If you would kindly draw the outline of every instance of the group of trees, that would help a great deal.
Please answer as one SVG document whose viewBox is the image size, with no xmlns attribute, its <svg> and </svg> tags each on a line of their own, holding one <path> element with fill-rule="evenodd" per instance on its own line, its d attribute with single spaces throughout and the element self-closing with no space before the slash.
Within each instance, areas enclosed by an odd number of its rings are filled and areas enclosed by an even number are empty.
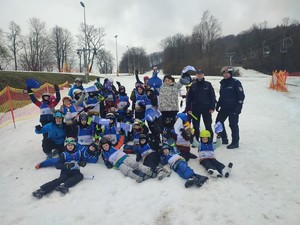
<svg viewBox="0 0 300 225">
<path fill-rule="evenodd" d="M 218 75 L 221 67 L 225 65 L 240 66 L 257 70 L 266 73 L 270 73 L 274 70 L 283 69 L 290 71 L 300 71 L 300 26 L 299 21 L 286 17 L 282 19 L 282 24 L 272 28 L 267 28 L 267 22 L 252 25 L 249 29 L 237 35 L 222 36 L 221 24 L 209 11 L 205 11 L 199 24 L 194 25 L 191 35 L 185 35 L 180 33 L 167 37 L 161 41 L 162 51 L 148 54 L 143 47 L 127 47 L 127 51 L 122 56 L 118 68 L 120 73 L 133 73 L 137 70 L 141 73 L 151 70 L 154 65 L 163 69 L 165 74 L 180 74 L 183 67 L 187 65 L 191 65 L 204 70 L 209 75 Z M 78 68 L 81 73 L 84 65 L 84 51 L 87 55 L 87 62 L 90 72 L 95 65 L 100 73 L 113 73 L 115 62 L 112 53 L 104 48 L 104 28 L 81 24 L 79 28 L 79 32 L 76 36 L 76 42 L 69 30 L 58 26 L 53 27 L 50 31 L 46 30 L 45 23 L 36 17 L 29 20 L 30 29 L 28 35 L 22 35 L 21 27 L 13 21 L 10 22 L 9 31 L 5 32 L 0 29 L 0 70 L 7 69 L 34 71 L 68 71 Z M 85 38 L 88 42 L 85 47 Z"/>
<path fill-rule="evenodd" d="M 172 74 L 179 74 L 184 66 L 189 65 L 193 65 L 204 70 L 208 75 L 219 75 L 221 67 L 225 65 L 240 66 L 257 70 L 269 74 L 274 70 L 284 69 L 288 71 L 300 71 L 300 55 L 300 26 L 298 21 L 286 17 L 282 19 L 282 24 L 274 28 L 267 28 L 267 21 L 260 24 L 255 24 L 245 31 L 236 36 L 232 35 L 221 37 L 221 25 L 217 20 L 209 11 L 205 11 L 199 24 L 195 25 L 191 35 L 184 35 L 180 33 L 173 35 L 162 40 L 161 45 L 163 49 L 162 54 L 162 67 L 165 73 Z"/>
<path fill-rule="evenodd" d="M 8 32 L 0 31 L 0 70 L 9 69 L 31 71 L 51 71 L 55 70 L 60 71 L 71 71 L 78 67 L 76 64 L 79 60 L 79 69 L 81 72 L 84 65 L 83 60 L 85 51 L 87 55 L 87 62 L 90 72 L 93 68 L 94 63 L 96 64 L 100 72 L 103 72 L 103 65 L 105 65 L 105 72 L 111 73 L 113 68 L 113 58 L 111 53 L 103 49 L 104 42 L 103 39 L 105 35 L 104 28 L 87 25 L 85 28 L 84 24 L 80 24 L 79 33 L 76 37 L 76 43 L 73 36 L 69 30 L 58 26 L 53 27 L 50 31 L 47 31 L 45 23 L 37 18 L 31 18 L 29 21 L 29 33 L 26 35 L 22 35 L 21 27 L 13 21 L 10 22 Z M 87 46 L 85 46 L 85 37 L 87 40 Z M 86 38 L 85 35 L 85 30 L 86 28 Z"/>
</svg>

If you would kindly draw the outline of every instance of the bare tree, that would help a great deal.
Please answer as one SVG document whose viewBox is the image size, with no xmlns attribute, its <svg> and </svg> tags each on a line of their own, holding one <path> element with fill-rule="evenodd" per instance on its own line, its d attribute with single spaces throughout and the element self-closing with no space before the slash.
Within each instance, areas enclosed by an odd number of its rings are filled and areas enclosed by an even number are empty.
<svg viewBox="0 0 300 225">
<path fill-rule="evenodd" d="M 22 43 L 24 50 L 20 57 L 20 61 L 22 65 L 25 70 L 39 71 L 48 70 L 52 70 L 54 65 L 54 61 L 51 52 L 51 48 L 50 44 L 49 39 L 46 32 L 45 23 L 39 19 L 35 18 L 31 18 L 29 22 L 30 24 L 30 31 L 28 36 L 24 38 Z"/>
<path fill-rule="evenodd" d="M 51 48 L 54 54 L 58 71 L 62 71 L 66 68 L 68 70 L 72 56 L 73 56 L 72 52 L 73 46 L 73 39 L 71 33 L 66 29 L 64 29 L 58 26 L 55 26 L 55 27 L 51 29 L 51 34 L 50 38 Z"/>
<path fill-rule="evenodd" d="M 291 19 L 290 17 L 284 17 L 282 20 L 282 26 L 285 27 L 291 26 L 293 25 L 297 25 L 295 26 L 299 25 L 299 20 L 295 19 Z"/>
<path fill-rule="evenodd" d="M 0 70 L 1 70 L 5 69 L 8 65 L 10 57 L 8 50 L 6 47 L 5 39 L 4 38 L 4 34 L 2 30 L 0 28 Z"/>
<path fill-rule="evenodd" d="M 14 58 L 15 70 L 18 70 L 17 58 L 17 54 L 21 48 L 21 27 L 18 25 L 13 21 L 11 21 L 9 27 L 10 32 L 7 36 L 10 43 L 9 43 L 8 47 L 9 49 L 12 53 Z"/>
<path fill-rule="evenodd" d="M 112 54 L 104 49 L 100 49 L 97 54 L 96 57 L 96 64 L 98 68 L 100 73 L 106 73 L 104 74 L 111 73 L 112 73 L 113 67 L 113 58 Z"/>
<path fill-rule="evenodd" d="M 91 50 L 87 50 L 87 63 L 89 66 L 89 71 L 91 71 L 93 66 L 94 60 L 95 57 L 97 53 L 101 48 L 104 44 L 104 40 L 103 39 L 105 35 L 104 30 L 105 32 L 104 28 L 100 27 L 98 28 L 93 25 L 86 25 L 87 44 L 87 48 Z M 80 31 L 79 35 L 77 35 L 78 43 L 78 44 L 81 48 L 85 48 L 85 27 L 83 23 L 82 23 L 79 29 Z"/>
</svg>

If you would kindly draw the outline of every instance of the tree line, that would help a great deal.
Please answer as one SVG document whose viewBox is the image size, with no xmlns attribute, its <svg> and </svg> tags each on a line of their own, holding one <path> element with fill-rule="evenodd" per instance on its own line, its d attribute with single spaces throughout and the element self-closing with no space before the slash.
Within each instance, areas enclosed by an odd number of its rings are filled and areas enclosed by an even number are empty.
<svg viewBox="0 0 300 225">
<path fill-rule="evenodd" d="M 180 33 L 164 38 L 160 43 L 162 51 L 148 54 L 143 47 L 127 47 L 127 51 L 122 55 L 118 68 L 118 72 L 131 74 L 137 71 L 143 73 L 150 70 L 153 66 L 157 66 L 163 70 L 165 74 L 180 74 L 183 67 L 187 65 L 191 65 L 204 70 L 207 75 L 218 75 L 221 67 L 225 65 L 240 66 L 271 74 L 273 70 L 284 69 L 290 72 L 300 71 L 300 26 L 299 21 L 284 16 L 281 24 L 273 28 L 269 28 L 266 21 L 259 24 L 254 24 L 247 30 L 237 35 L 222 36 L 222 28 L 220 23 L 209 11 L 205 11 L 202 16 L 201 21 L 193 27 L 191 34 L 187 35 Z M 101 73 L 113 73 L 115 60 L 111 52 L 104 48 L 105 28 L 87 25 L 86 30 L 86 38 L 84 24 L 80 25 L 78 34 L 74 38 L 70 31 L 57 25 L 48 31 L 44 22 L 37 18 L 31 18 L 29 22 L 30 28 L 28 35 L 22 35 L 21 27 L 13 21 L 10 22 L 8 32 L 0 31 L 0 70 L 9 69 L 31 71 L 71 71 L 78 67 L 81 73 L 84 66 L 83 51 L 85 47 L 85 37 L 87 41 L 87 63 L 91 72 L 94 67 Z"/>
</svg>

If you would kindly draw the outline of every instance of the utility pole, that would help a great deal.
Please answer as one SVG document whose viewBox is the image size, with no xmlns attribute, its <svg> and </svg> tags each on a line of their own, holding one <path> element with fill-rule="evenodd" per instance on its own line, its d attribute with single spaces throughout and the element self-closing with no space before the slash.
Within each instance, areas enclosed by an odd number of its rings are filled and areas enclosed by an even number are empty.
<svg viewBox="0 0 300 225">
<path fill-rule="evenodd" d="M 87 39 L 86 21 L 85 8 L 85 6 L 83 2 L 80 2 L 81 5 L 84 9 L 84 18 L 85 34 L 85 48 L 82 49 L 82 50 L 84 54 L 84 60 L 85 74 L 85 78 L 87 84 L 89 81 L 89 70 L 87 62 L 87 49 L 88 51 L 87 42 L 88 42 Z"/>
</svg>

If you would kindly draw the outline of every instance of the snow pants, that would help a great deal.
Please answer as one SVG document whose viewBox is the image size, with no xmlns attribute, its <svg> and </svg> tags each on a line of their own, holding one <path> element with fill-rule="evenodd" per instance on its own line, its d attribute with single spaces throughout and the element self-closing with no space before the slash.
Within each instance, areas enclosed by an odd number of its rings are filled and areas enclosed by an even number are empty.
<svg viewBox="0 0 300 225">
<path fill-rule="evenodd" d="M 218 114 L 216 119 L 216 123 L 220 121 L 223 126 L 223 131 L 221 134 L 222 140 L 227 140 L 227 135 L 224 123 L 227 118 L 229 119 L 229 126 L 231 130 L 232 134 L 232 143 L 238 143 L 240 138 L 239 135 L 239 128 L 238 124 L 239 120 L 239 114 L 232 112 L 234 111 L 225 110 L 221 108 L 221 109 Z"/>
<path fill-rule="evenodd" d="M 185 179 L 189 179 L 191 176 L 195 174 L 195 172 L 190 168 L 186 162 L 187 161 L 181 160 L 180 160 L 177 165 L 174 171 L 181 177 Z"/>
<path fill-rule="evenodd" d="M 200 164 L 207 170 L 211 169 L 216 170 L 221 174 L 222 174 L 222 171 L 225 167 L 226 166 L 217 160 L 215 159 L 204 159 L 200 161 Z"/>
<path fill-rule="evenodd" d="M 150 174 L 152 173 L 150 168 L 143 165 L 137 162 L 133 158 L 129 157 L 127 157 L 119 167 L 120 171 L 126 176 L 130 176 L 128 177 L 135 179 L 140 176 L 133 172 L 135 170 L 137 170 L 145 174 Z"/>
<path fill-rule="evenodd" d="M 143 165 L 144 165 L 151 168 L 151 170 L 155 172 L 157 167 L 158 167 L 160 161 L 160 157 L 158 153 L 156 152 L 153 152 L 149 153 L 143 161 Z"/>
<path fill-rule="evenodd" d="M 60 177 L 47 183 L 46 183 L 40 187 L 44 192 L 45 190 L 45 194 L 49 193 L 55 189 L 55 187 L 56 187 L 63 183 L 67 187 L 71 187 L 75 185 L 80 182 L 83 178 L 83 174 L 78 170 L 74 170 L 68 171 L 62 170 L 60 174 Z"/>
<path fill-rule="evenodd" d="M 51 154 L 52 150 L 53 149 L 57 149 L 59 152 L 59 154 L 63 152 L 65 150 L 64 145 L 63 143 L 58 145 L 59 144 L 57 144 L 53 141 L 49 139 L 45 138 L 47 139 L 43 139 L 42 143 L 42 147 L 45 154 Z"/>
</svg>

